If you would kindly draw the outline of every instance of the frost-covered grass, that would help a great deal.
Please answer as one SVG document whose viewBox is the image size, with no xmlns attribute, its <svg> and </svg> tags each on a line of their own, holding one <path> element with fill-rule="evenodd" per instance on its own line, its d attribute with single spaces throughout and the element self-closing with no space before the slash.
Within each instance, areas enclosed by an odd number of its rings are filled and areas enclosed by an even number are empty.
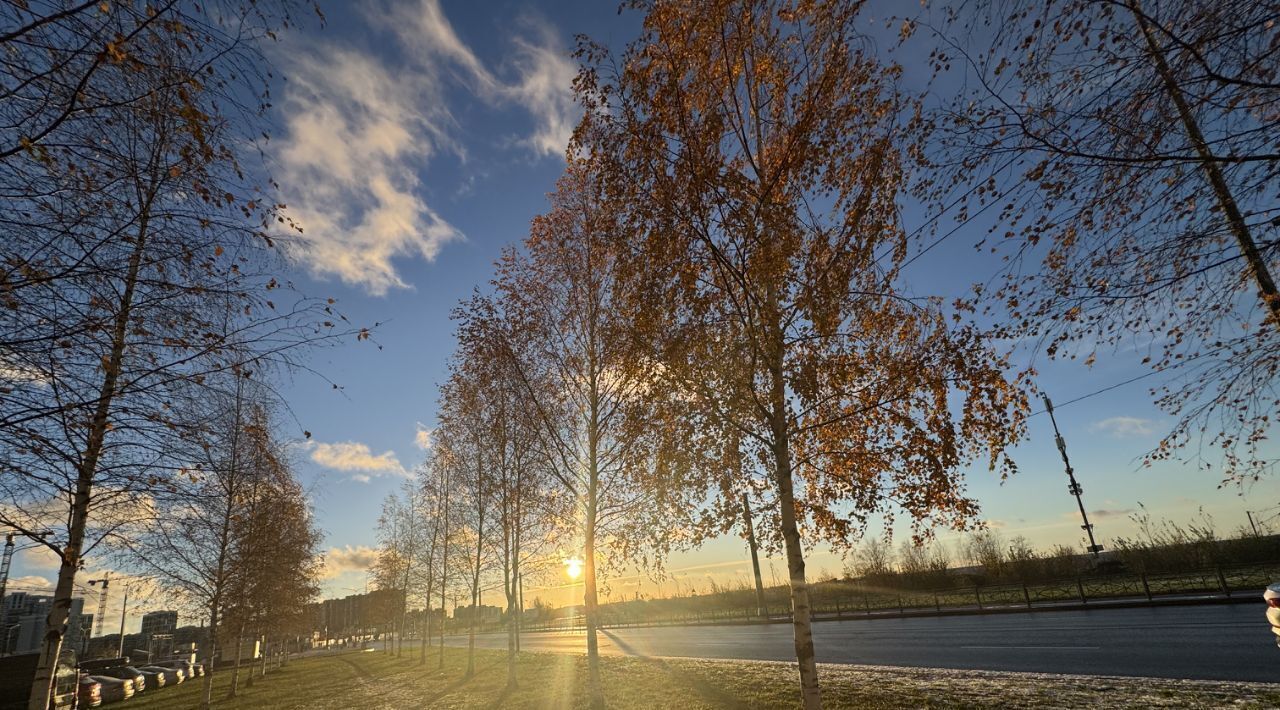
<svg viewBox="0 0 1280 710">
<path fill-rule="evenodd" d="M 433 650 L 425 667 L 416 658 L 394 658 L 378 652 L 352 652 L 297 660 L 244 689 L 236 700 L 225 700 L 227 673 L 216 676 L 215 709 L 262 708 L 372 709 L 382 708 L 587 708 L 585 657 L 576 654 L 524 653 L 519 656 L 519 688 L 507 693 L 505 652 L 477 650 L 475 676 L 465 679 L 466 649 L 448 648 L 443 671 Z M 1280 707 L 1280 684 L 1209 682 L 863 666 L 822 665 L 821 673 L 825 705 L 831 708 L 1011 707 L 1110 708 L 1155 707 Z M 797 708 L 795 670 L 787 663 L 681 659 L 603 657 L 600 666 L 609 708 Z M 196 707 L 199 689 L 197 682 L 141 696 L 119 707 L 132 709 Z"/>
</svg>

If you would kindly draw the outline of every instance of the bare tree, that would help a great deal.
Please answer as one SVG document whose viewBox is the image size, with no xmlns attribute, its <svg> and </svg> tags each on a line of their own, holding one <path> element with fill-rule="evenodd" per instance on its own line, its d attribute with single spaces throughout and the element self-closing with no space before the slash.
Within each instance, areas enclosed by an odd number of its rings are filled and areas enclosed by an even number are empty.
<svg viewBox="0 0 1280 710">
<path fill-rule="evenodd" d="M 25 533 L 56 526 L 56 534 L 43 540 L 62 560 L 29 706 L 44 709 L 64 630 L 76 570 L 97 541 L 114 533 L 130 508 L 150 505 L 144 490 L 177 484 L 162 459 L 174 438 L 184 435 L 171 405 L 186 396 L 175 391 L 221 372 L 256 370 L 308 338 L 325 317 L 311 304 L 281 298 L 281 310 L 264 295 L 279 285 L 268 276 L 272 240 L 267 231 L 283 219 L 268 192 L 259 189 L 239 162 L 258 109 L 252 85 L 263 63 L 253 44 L 275 21 L 252 3 L 218 3 L 205 7 L 172 2 L 148 8 L 126 4 L 67 5 L 25 3 L 2 10 L 14 22 L 0 40 L 7 52 L 3 72 L 15 79 L 0 94 L 0 112 L 14 131 L 0 149 L 0 186 L 8 207 L 0 270 L 0 449 L 4 483 L 0 519 Z"/>
<path fill-rule="evenodd" d="M 1019 1 L 942 4 L 937 26 L 930 27 L 931 61 L 945 83 L 965 86 L 933 116 L 939 129 L 926 150 L 932 166 L 916 185 L 945 224 L 959 223 L 953 233 L 972 233 L 976 247 L 997 253 L 1007 264 L 1001 277 L 975 287 L 975 300 L 990 305 L 1008 337 L 1034 342 L 1052 357 L 1093 359 L 1100 350 L 1135 351 L 1143 364 L 1166 374 L 1151 391 L 1158 406 L 1175 417 L 1175 423 L 1147 460 L 1168 459 L 1187 445 L 1206 469 L 1205 446 L 1221 449 L 1224 479 L 1244 480 L 1272 469 L 1273 459 L 1261 445 L 1280 399 L 1276 390 L 1280 296 L 1275 285 L 1278 160 L 1273 136 L 1280 128 L 1280 54 L 1275 47 L 1275 7 L 1267 3 L 1116 0 Z"/>
<path fill-rule="evenodd" d="M 599 681 L 597 630 L 599 571 L 629 560 L 644 562 L 644 551 L 661 551 L 672 544 L 672 535 L 692 507 L 681 497 L 691 487 L 680 478 L 692 474 L 679 464 L 681 448 L 671 444 L 670 428 L 648 416 L 665 393 L 653 387 L 649 362 L 636 356 L 635 332 L 613 293 L 618 278 L 616 210 L 605 200 L 589 165 L 575 162 L 560 180 L 549 212 L 535 220 L 523 254 L 510 250 L 498 264 L 497 299 L 474 298 L 459 312 L 463 333 L 483 331 L 499 311 L 506 325 L 486 333 L 492 354 L 506 358 L 536 421 L 536 445 L 557 488 L 574 501 L 573 529 L 581 536 L 589 680 L 593 706 L 604 703 Z M 576 548 L 563 551 L 576 558 Z"/>
<path fill-rule="evenodd" d="M 507 605 L 508 655 L 508 688 L 517 686 L 516 655 L 519 643 L 520 606 L 519 595 L 524 558 L 547 540 L 549 531 L 568 517 L 564 503 L 568 497 L 556 486 L 548 486 L 551 461 L 547 458 L 538 401 L 533 400 L 509 344 L 516 340 L 513 322 L 489 299 L 476 297 L 462 305 L 458 313 L 459 324 L 457 357 L 459 374 L 466 372 L 479 384 L 475 400 L 482 403 L 484 436 L 475 443 L 486 448 L 489 464 L 479 471 L 487 480 L 492 499 L 495 548 L 501 569 L 503 594 Z"/>
</svg>

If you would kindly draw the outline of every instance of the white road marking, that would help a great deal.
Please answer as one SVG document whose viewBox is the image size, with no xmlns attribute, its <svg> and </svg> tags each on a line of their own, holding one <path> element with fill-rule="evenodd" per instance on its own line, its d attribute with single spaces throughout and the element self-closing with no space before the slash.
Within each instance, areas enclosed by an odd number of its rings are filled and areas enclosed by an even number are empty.
<svg viewBox="0 0 1280 710">
<path fill-rule="evenodd" d="M 1007 649 L 1022 650 L 1099 650 L 1100 646 L 962 646 L 961 649 L 1009 650 Z"/>
</svg>

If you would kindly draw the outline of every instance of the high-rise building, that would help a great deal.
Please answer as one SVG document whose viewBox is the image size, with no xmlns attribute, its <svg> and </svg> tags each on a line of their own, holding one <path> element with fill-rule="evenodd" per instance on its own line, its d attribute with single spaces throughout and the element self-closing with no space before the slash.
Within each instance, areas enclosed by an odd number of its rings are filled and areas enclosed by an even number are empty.
<svg viewBox="0 0 1280 710">
<path fill-rule="evenodd" d="M 5 596 L 0 612 L 0 653 L 27 653 L 39 650 L 45 632 L 47 616 L 53 600 L 51 596 L 37 595 L 24 592 L 13 592 Z M 93 615 L 83 613 L 84 602 L 83 598 L 72 598 L 64 645 L 79 652 L 88 638 L 92 627 Z"/>
<path fill-rule="evenodd" d="M 177 628 L 178 612 L 171 610 L 151 611 L 143 615 L 141 623 L 141 634 L 146 638 L 156 634 L 170 634 Z"/>
</svg>

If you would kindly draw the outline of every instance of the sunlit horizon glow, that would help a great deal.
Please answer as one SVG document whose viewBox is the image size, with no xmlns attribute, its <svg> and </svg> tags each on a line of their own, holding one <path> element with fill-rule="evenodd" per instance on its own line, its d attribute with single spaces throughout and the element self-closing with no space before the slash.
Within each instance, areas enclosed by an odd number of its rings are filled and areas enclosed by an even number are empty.
<svg viewBox="0 0 1280 710">
<path fill-rule="evenodd" d="M 581 560 L 575 557 L 565 561 L 567 575 L 572 579 L 577 579 L 581 576 L 583 563 Z"/>
</svg>

